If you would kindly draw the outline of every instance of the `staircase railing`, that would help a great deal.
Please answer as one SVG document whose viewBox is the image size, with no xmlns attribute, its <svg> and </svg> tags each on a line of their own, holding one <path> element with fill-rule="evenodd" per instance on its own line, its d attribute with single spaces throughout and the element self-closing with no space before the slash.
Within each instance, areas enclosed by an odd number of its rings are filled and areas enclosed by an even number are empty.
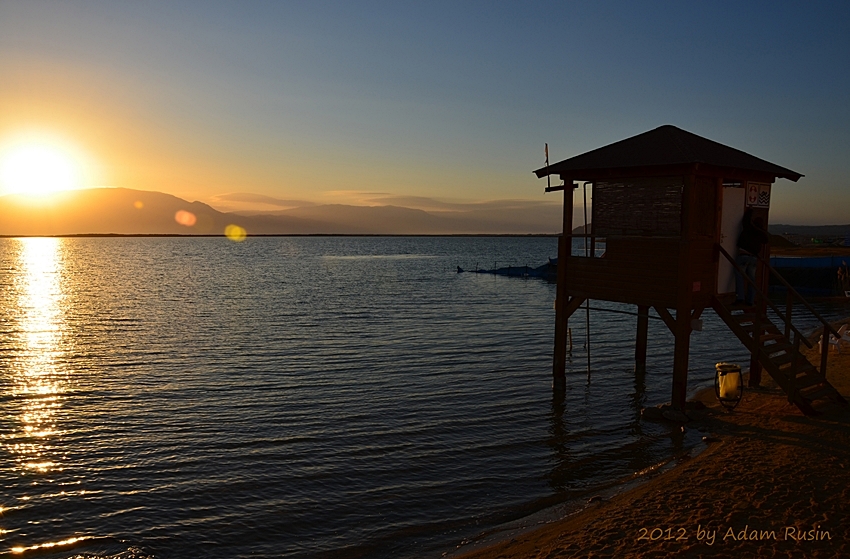
<svg viewBox="0 0 850 559">
<path fill-rule="evenodd" d="M 821 373 L 826 376 L 827 359 L 828 355 L 830 334 L 837 338 L 841 339 L 841 334 L 829 324 L 827 320 L 818 313 L 779 273 L 776 269 L 772 267 L 769 263 L 759 256 L 758 259 L 780 282 L 786 289 L 786 302 L 788 318 L 786 322 L 786 328 L 791 319 L 791 311 L 793 304 L 793 298 L 798 298 L 803 304 L 823 325 L 821 349 Z"/>
<path fill-rule="evenodd" d="M 840 338 L 839 333 L 773 268 L 770 264 L 761 257 L 757 257 L 760 263 L 775 276 L 786 289 L 786 309 L 784 314 L 738 265 L 733 258 L 721 245 L 717 244 L 716 247 L 723 256 L 728 260 L 735 270 L 754 290 L 760 301 L 764 301 L 784 322 L 786 339 L 791 342 L 791 331 L 796 333 L 797 342 L 794 349 L 799 349 L 799 341 L 803 342 L 808 348 L 813 348 L 813 344 L 791 323 L 794 300 L 798 298 L 803 305 L 823 326 L 823 336 L 821 346 L 821 373 L 825 379 L 829 346 L 828 340 L 831 333 Z M 754 331 L 754 340 L 758 341 L 759 332 Z"/>
</svg>

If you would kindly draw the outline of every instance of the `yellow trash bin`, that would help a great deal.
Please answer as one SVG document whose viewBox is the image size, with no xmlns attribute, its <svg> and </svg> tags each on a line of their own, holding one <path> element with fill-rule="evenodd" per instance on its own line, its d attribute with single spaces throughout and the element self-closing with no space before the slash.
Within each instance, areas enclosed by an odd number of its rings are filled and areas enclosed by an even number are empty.
<svg viewBox="0 0 850 559">
<path fill-rule="evenodd" d="M 719 402 L 727 409 L 734 409 L 741 401 L 743 394 L 743 379 L 740 365 L 732 363 L 721 362 L 716 364 L 715 392 Z"/>
</svg>

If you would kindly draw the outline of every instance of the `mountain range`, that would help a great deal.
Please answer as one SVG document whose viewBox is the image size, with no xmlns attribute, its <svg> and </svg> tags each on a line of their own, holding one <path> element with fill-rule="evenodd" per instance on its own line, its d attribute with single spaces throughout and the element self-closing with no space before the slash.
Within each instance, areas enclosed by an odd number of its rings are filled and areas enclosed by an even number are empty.
<svg viewBox="0 0 850 559">
<path fill-rule="evenodd" d="M 281 210 L 258 212 L 222 212 L 199 200 L 191 202 L 166 193 L 118 188 L 98 188 L 59 192 L 42 198 L 17 194 L 0 197 L 0 235 L 17 236 L 108 234 L 131 235 L 160 234 L 219 235 L 231 224 L 244 228 L 248 234 L 541 234 L 559 233 L 562 208 L 559 203 L 542 203 L 523 201 L 504 201 L 462 205 L 458 208 L 429 210 L 391 205 L 359 206 L 340 204 L 308 204 Z"/>
<path fill-rule="evenodd" d="M 293 200 L 279 200 L 263 196 L 242 193 L 217 197 L 225 208 L 235 200 L 261 202 L 272 208 L 264 211 L 223 211 L 203 202 L 186 200 L 166 193 L 118 188 L 96 188 L 60 192 L 43 197 L 16 194 L 0 197 L 0 236 L 19 236 L 108 234 L 129 235 L 221 235 L 228 225 L 235 224 L 245 229 L 249 235 L 328 234 L 557 234 L 561 231 L 562 209 L 560 202 L 536 202 L 524 200 L 505 200 L 477 203 L 448 203 L 420 197 L 393 197 L 375 198 L 370 205 L 324 204 Z M 810 226 L 771 224 L 770 232 L 791 237 L 816 236 L 834 236 L 844 238 L 850 235 L 850 225 Z M 573 233 L 583 233 L 583 227 L 579 225 Z M 406 207 L 404 203 L 421 207 Z"/>
</svg>

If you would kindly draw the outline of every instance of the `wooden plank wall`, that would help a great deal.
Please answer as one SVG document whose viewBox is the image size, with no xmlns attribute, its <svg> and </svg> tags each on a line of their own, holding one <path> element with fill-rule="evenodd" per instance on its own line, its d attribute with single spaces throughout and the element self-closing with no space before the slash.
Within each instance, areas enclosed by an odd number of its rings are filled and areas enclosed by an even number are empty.
<svg viewBox="0 0 850 559">
<path fill-rule="evenodd" d="M 697 176 L 694 182 L 694 198 L 691 235 L 695 237 L 704 237 L 713 239 L 717 237 L 716 233 L 717 229 L 717 218 L 719 211 L 718 205 L 717 190 L 718 181 L 715 177 Z"/>
<path fill-rule="evenodd" d="M 620 235 L 659 235 L 670 236 L 679 235 L 681 231 L 681 220 L 683 176 L 628 178 L 609 181 L 603 180 L 594 182 L 593 191 L 593 210 L 592 220 L 594 233 L 601 236 Z"/>
<path fill-rule="evenodd" d="M 716 291 L 717 271 L 716 263 L 713 260 L 715 256 L 714 239 L 708 238 L 699 238 L 691 241 L 689 249 L 690 270 L 692 275 L 692 281 L 699 284 L 699 289 L 693 289 L 694 304 L 707 304 L 710 297 Z"/>
<path fill-rule="evenodd" d="M 607 238 L 605 258 L 571 257 L 568 268 L 567 288 L 570 294 L 596 299 L 651 306 L 676 307 L 679 239 L 659 237 L 627 238 L 613 236 Z"/>
</svg>

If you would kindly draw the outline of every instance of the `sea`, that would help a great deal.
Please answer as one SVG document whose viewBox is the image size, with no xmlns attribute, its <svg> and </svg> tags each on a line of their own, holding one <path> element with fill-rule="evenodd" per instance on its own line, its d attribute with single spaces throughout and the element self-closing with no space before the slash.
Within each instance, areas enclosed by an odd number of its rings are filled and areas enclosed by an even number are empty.
<svg viewBox="0 0 850 559">
<path fill-rule="evenodd" d="M 202 557 L 381 558 L 442 557 L 521 519 L 588 498 L 701 446 L 702 432 L 641 420 L 640 408 L 670 401 L 673 339 L 660 320 L 650 320 L 647 373 L 634 373 L 634 307 L 598 301 L 572 315 L 566 395 L 551 392 L 555 284 L 540 279 L 457 272 L 506 266 L 538 266 L 557 254 L 556 237 L 250 237 L 240 243 L 223 238 L 3 238 L 0 248 L 0 556 L 154 558 Z M 689 391 L 712 385 L 716 361 L 748 362 L 745 349 L 709 310 L 703 331 L 692 334 Z M 817 308 L 832 320 L 848 315 L 847 303 L 823 303 Z"/>
</svg>

